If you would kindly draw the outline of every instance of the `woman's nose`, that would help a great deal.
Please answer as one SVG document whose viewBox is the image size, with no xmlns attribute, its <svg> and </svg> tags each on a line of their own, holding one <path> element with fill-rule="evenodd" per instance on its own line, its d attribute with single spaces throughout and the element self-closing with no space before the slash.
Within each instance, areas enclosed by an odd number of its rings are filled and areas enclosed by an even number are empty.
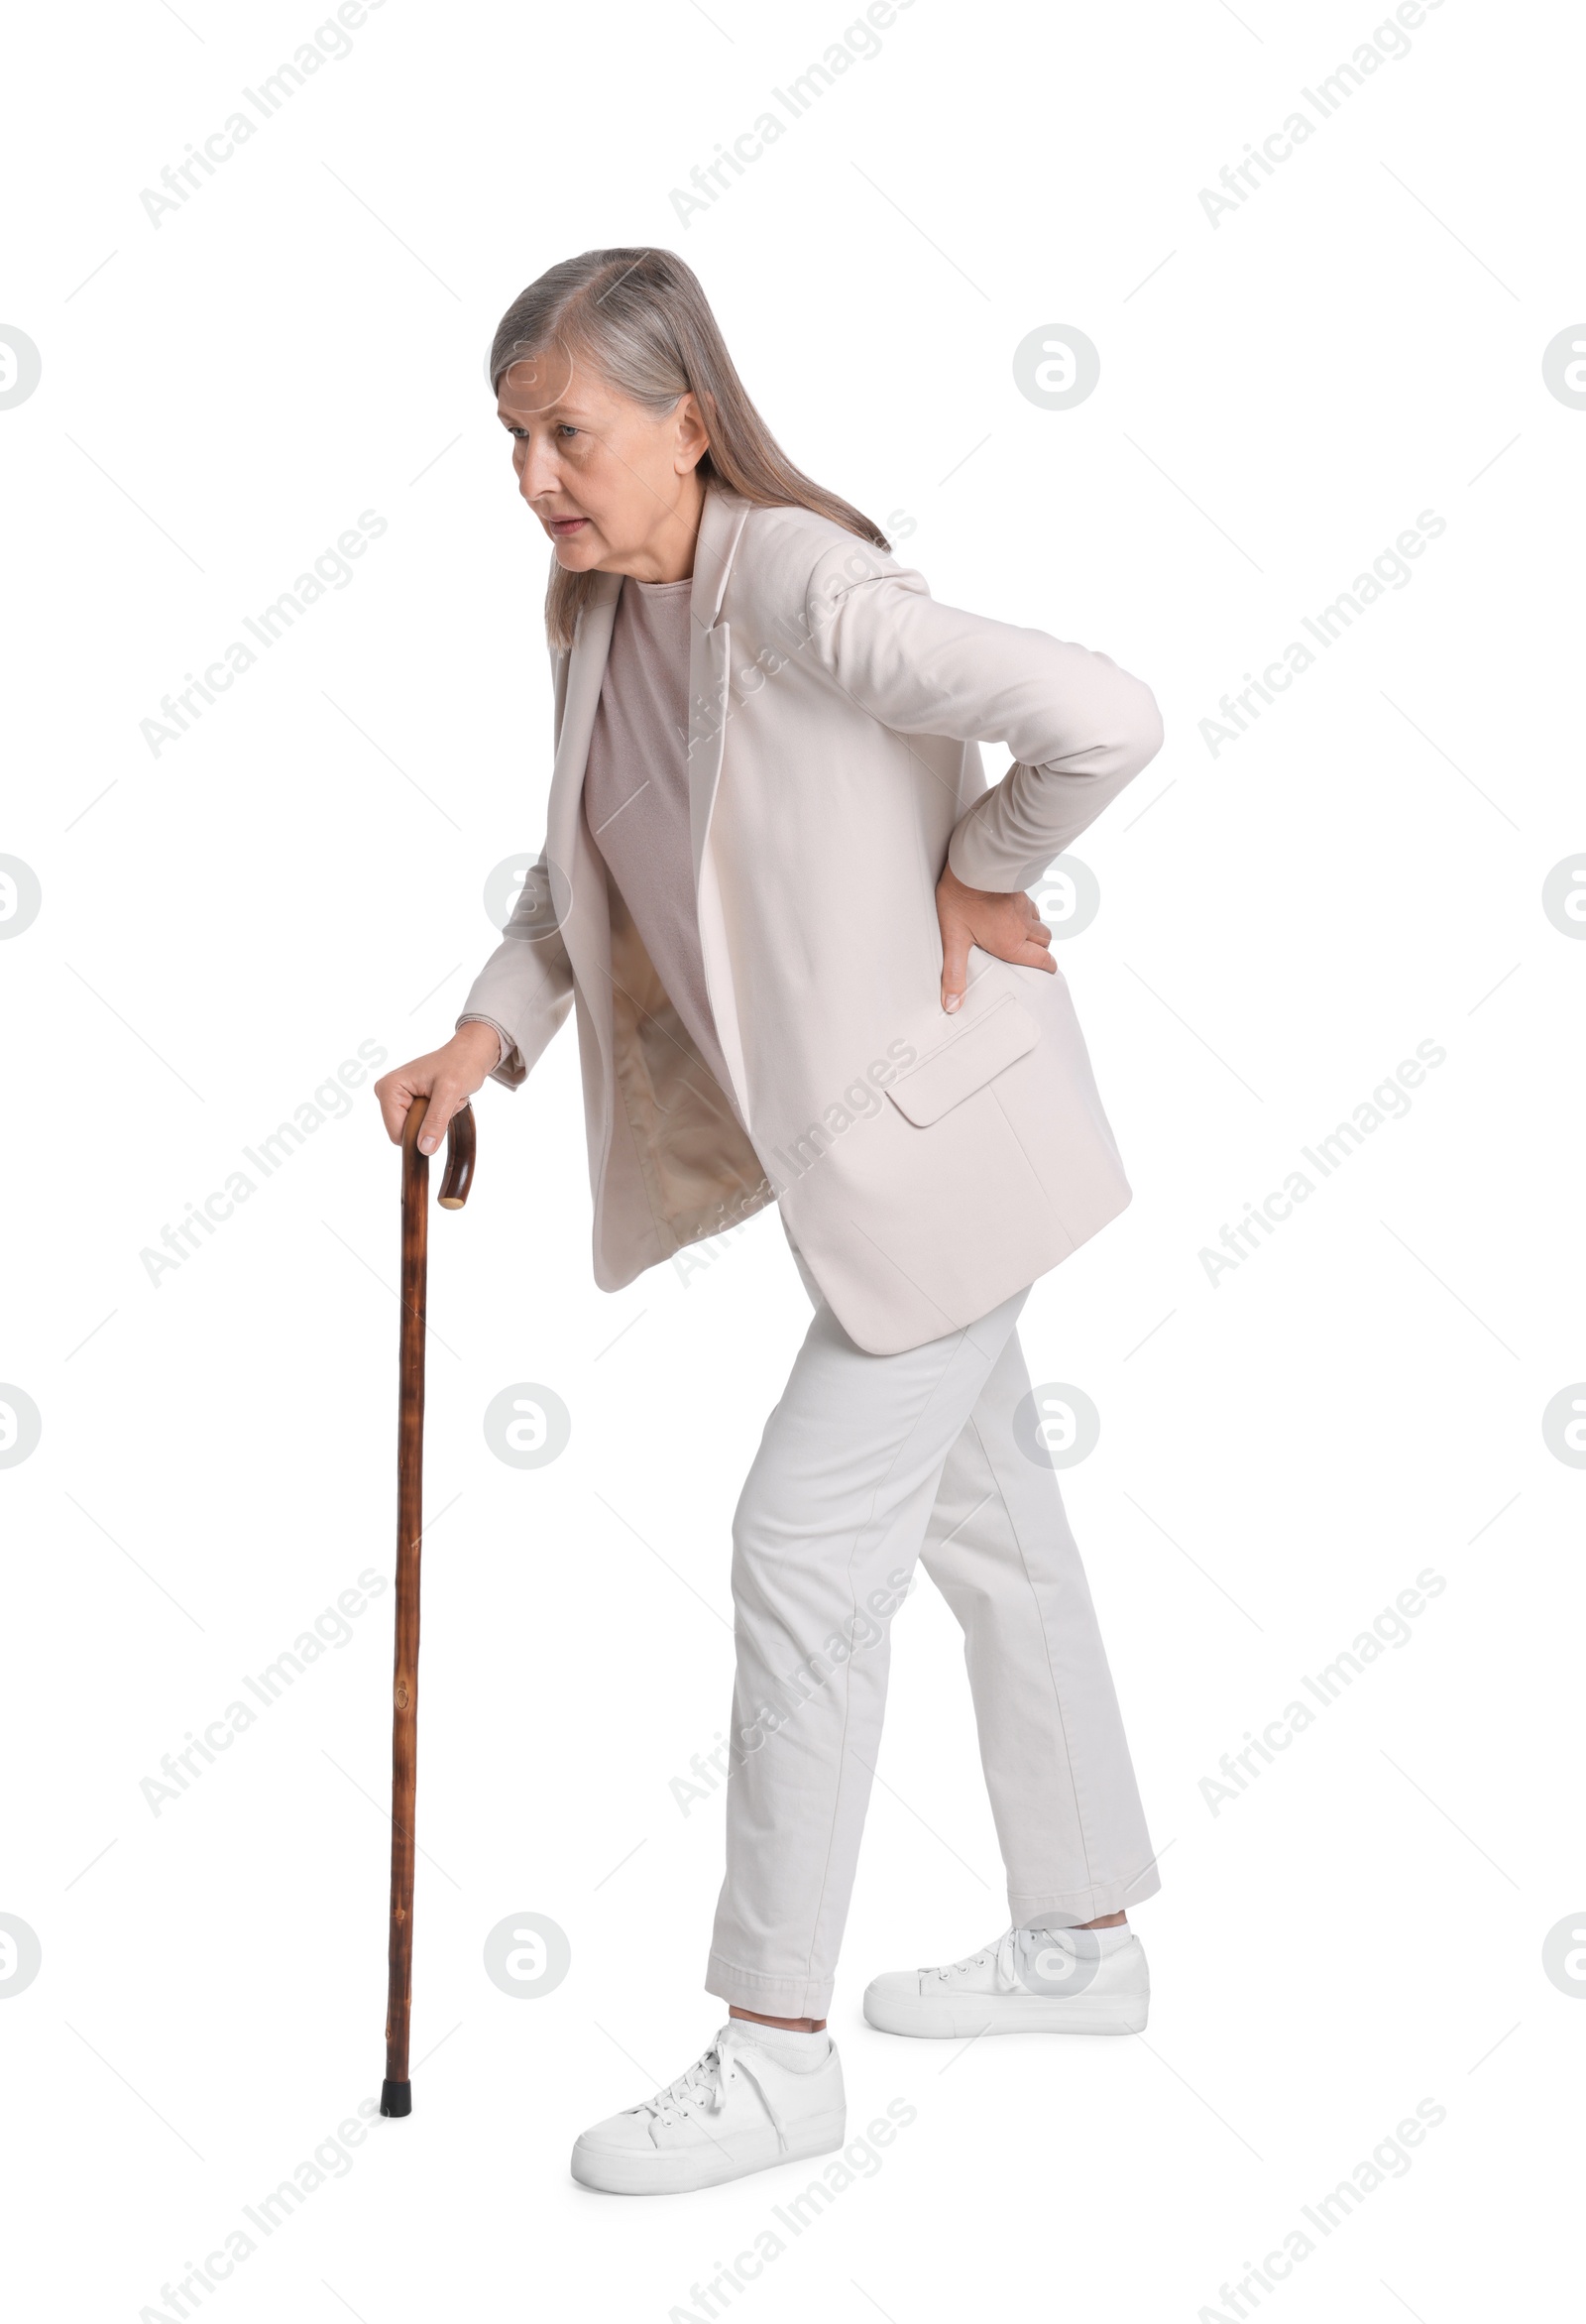
<svg viewBox="0 0 1586 2324">
<path fill-rule="evenodd" d="M 547 452 L 530 441 L 521 447 L 517 464 L 520 495 L 529 503 L 554 491 L 556 482 L 553 463 Z"/>
</svg>

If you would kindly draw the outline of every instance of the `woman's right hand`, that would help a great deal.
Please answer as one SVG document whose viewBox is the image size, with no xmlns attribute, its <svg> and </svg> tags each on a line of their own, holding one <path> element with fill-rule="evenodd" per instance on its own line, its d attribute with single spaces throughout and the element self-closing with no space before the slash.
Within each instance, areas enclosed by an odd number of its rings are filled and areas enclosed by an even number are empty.
<svg viewBox="0 0 1586 2324">
<path fill-rule="evenodd" d="M 495 1027 L 476 1021 L 463 1024 L 443 1047 L 397 1068 L 377 1082 L 374 1090 L 391 1141 L 400 1144 L 407 1110 L 415 1097 L 424 1096 L 429 1104 L 418 1144 L 425 1155 L 435 1152 L 452 1117 L 482 1086 L 498 1062 L 502 1046 Z"/>
</svg>

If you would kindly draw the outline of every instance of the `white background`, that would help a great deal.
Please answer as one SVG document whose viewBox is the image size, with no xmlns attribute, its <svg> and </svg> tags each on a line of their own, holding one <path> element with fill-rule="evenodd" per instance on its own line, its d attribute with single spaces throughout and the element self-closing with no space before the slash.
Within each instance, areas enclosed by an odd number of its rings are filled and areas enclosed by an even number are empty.
<svg viewBox="0 0 1586 2324">
<path fill-rule="evenodd" d="M 1586 1372 L 1579 1320 L 1580 987 L 1586 956 L 1541 910 L 1545 873 L 1583 846 L 1577 720 L 1584 413 L 1547 393 L 1542 348 L 1581 317 L 1577 21 L 1563 7 L 1449 0 L 1234 212 L 1211 225 L 1197 196 L 1373 33 L 1365 6 L 913 7 L 710 207 L 682 223 L 669 197 L 855 21 L 824 6 L 387 7 L 158 226 L 139 197 L 323 23 L 303 7 L 132 4 L 30 13 L 13 26 L 4 182 L 18 238 L 2 316 L 42 349 L 42 385 L 1 418 L 11 689 L 1 844 L 43 883 L 39 918 L 0 951 L 8 1034 L 3 1376 L 40 1408 L 41 1445 L 5 1474 L 7 1841 L 0 1906 L 38 1932 L 44 1966 L 2 2009 L 16 2311 L 81 2318 L 822 2317 L 1251 2313 L 1218 2296 L 1425 2099 L 1447 2118 L 1264 2302 L 1289 2318 L 1473 2319 L 1546 2298 L 1577 2179 L 1581 2008 L 1542 1974 L 1543 1937 L 1586 1905 L 1577 1781 L 1581 1472 L 1547 1451 L 1542 1408 Z M 1035 1290 L 1024 1333 L 1033 1378 L 1082 1385 L 1103 1415 L 1099 1448 L 1063 1481 L 1107 1636 L 1165 1886 L 1138 1914 L 1156 1989 L 1142 2039 L 923 2044 L 870 2033 L 858 2013 L 871 1974 L 971 1950 L 1005 1916 L 956 1625 L 925 1582 L 898 1621 L 887 1733 L 833 2012 L 855 2135 L 897 2098 L 918 2117 L 729 2307 L 691 2298 L 807 2179 L 799 2168 L 661 2203 L 594 2197 L 566 2176 L 575 2133 L 683 2070 L 724 2014 L 700 1986 L 721 1861 L 721 1794 L 683 1815 L 669 1785 L 727 1724 L 730 1513 L 808 1313 L 775 1220 L 610 1298 L 591 1287 L 581 1103 L 570 1031 L 518 1095 L 483 1094 L 477 1194 L 432 1227 L 430 1375 L 413 2118 L 378 2130 L 199 2305 L 161 2297 L 379 2088 L 383 2064 L 391 1592 L 158 1816 L 139 1788 L 368 1569 L 391 1570 L 398 1168 L 366 1090 L 156 1288 L 139 1256 L 367 1040 L 397 1061 L 442 1039 L 494 938 L 483 882 L 541 837 L 551 712 L 539 615 L 548 551 L 519 503 L 481 368 L 499 312 L 545 266 L 588 247 L 650 240 L 697 268 L 750 392 L 795 460 L 882 522 L 943 600 L 1102 647 L 1157 690 L 1167 747 L 1077 851 L 1102 884 L 1099 916 L 1062 952 L 1136 1194 L 1125 1217 Z M 1252 731 L 1212 756 L 1197 727 L 1425 510 L 1446 530 Z M 139 727 L 368 509 L 388 523 L 353 575 L 155 757 Z M 1424 1040 L 1447 1059 L 1271 1239 L 1213 1286 L 1198 1255 Z M 1314 1726 L 1214 1815 L 1200 1784 L 1428 1567 L 1447 1586 Z M 491 1455 L 483 1407 L 514 1381 L 551 1385 L 573 1414 L 566 1453 L 530 1472 Z M 573 1968 L 554 1994 L 510 1999 L 484 1975 L 486 1932 L 527 1911 L 567 1931 Z M 1101 350 L 1099 388 L 1068 412 L 1020 396 L 1012 350 L 1039 325 L 1076 326 Z"/>
</svg>

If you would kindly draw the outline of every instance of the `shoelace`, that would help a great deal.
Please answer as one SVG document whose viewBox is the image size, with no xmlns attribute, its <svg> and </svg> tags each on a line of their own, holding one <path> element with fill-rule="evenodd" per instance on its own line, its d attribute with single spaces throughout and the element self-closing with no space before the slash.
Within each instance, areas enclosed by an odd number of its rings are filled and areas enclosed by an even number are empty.
<svg viewBox="0 0 1586 2324">
<path fill-rule="evenodd" d="M 1011 1926 L 995 1943 L 983 1946 L 976 1952 L 950 1964 L 920 1968 L 921 1977 L 933 1976 L 943 1983 L 992 1960 L 999 1988 L 1008 1991 L 1017 1990 L 1018 1982 L 1015 1966 L 1019 1937 L 1029 1933 Z"/>
<path fill-rule="evenodd" d="M 935 1976 L 941 1983 L 992 1960 L 999 1990 L 1009 1992 L 1027 1990 L 1027 1982 L 1018 1974 L 1021 1957 L 1027 1960 L 1035 1953 L 1053 1944 L 1055 1932 L 1012 1926 L 998 1940 L 954 1963 L 920 1970 L 921 1977 Z"/>
<path fill-rule="evenodd" d="M 633 2111 L 653 2115 L 657 2123 L 721 2113 L 726 2105 L 728 2088 L 740 2073 L 754 2088 L 777 2134 L 779 2151 L 785 2151 L 789 2143 L 781 2116 L 751 2064 L 742 2056 L 742 2045 L 747 2038 L 730 2025 L 685 2073 Z"/>
</svg>

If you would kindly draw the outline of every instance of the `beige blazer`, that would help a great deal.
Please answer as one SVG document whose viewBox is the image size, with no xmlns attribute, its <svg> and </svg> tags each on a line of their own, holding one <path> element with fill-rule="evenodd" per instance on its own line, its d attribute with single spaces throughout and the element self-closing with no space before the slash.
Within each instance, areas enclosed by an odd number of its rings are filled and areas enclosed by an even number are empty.
<svg viewBox="0 0 1586 2324">
<path fill-rule="evenodd" d="M 581 786 L 622 577 L 601 576 L 568 651 L 553 655 L 556 745 L 544 850 L 458 1018 L 489 1016 L 516 1042 L 492 1078 L 516 1089 L 572 1006 L 578 1021 L 593 1196 L 595 1280 L 609 1290 L 774 1200 L 844 1329 L 868 1352 L 897 1352 L 972 1321 L 1064 1259 L 1131 1200 L 1064 977 L 970 953 L 968 990 L 959 1015 L 943 1013 L 935 887 L 946 860 L 967 884 L 1000 891 L 1030 886 L 1159 750 L 1163 731 L 1152 691 L 1099 652 L 934 603 L 922 575 L 821 517 L 798 508 L 762 508 L 714 486 L 706 494 L 693 576 L 689 755 L 694 872 L 706 982 L 738 1115 L 736 1119 L 669 1002 L 580 814 Z M 977 745 L 1005 743 L 1015 763 L 988 791 Z"/>
</svg>

